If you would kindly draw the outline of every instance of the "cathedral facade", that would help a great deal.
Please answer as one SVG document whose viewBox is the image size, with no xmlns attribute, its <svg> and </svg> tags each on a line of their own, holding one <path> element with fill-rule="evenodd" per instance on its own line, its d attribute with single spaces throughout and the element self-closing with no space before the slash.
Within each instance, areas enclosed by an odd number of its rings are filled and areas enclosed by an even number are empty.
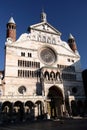
<svg viewBox="0 0 87 130">
<path fill-rule="evenodd" d="M 46 13 L 42 12 L 41 15 L 41 19 L 40 23 L 35 24 L 28 27 L 28 33 L 26 33 L 22 34 L 16 41 L 16 24 L 13 18 L 14 17 L 11 17 L 7 24 L 7 32 L 5 46 L 5 60 L 4 73 L 0 73 L 1 77 L 0 84 L 0 96 L 1 102 L 0 107 L 4 117 L 4 113 L 8 115 L 9 117 L 9 113 L 10 113 L 16 117 L 20 117 L 20 116 L 27 119 L 36 118 L 42 117 L 45 114 L 49 115 L 49 118 L 52 118 L 64 116 L 68 113 L 70 115 L 76 115 L 80 114 L 83 110 L 83 106 L 85 98 L 85 96 L 82 78 L 82 73 L 80 61 L 80 55 L 77 49 L 75 39 L 70 33 L 70 35 L 67 42 L 61 40 L 61 33 L 51 25 L 47 22 L 47 20 Z"/>
</svg>

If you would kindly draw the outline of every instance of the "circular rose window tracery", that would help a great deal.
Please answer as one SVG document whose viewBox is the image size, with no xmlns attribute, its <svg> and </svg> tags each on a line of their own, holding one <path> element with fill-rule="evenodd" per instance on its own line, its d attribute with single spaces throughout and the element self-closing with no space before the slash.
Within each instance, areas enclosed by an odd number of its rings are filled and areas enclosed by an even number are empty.
<svg viewBox="0 0 87 130">
<path fill-rule="evenodd" d="M 45 47 L 41 49 L 40 53 L 40 57 L 43 62 L 48 65 L 49 65 L 53 64 L 56 60 L 56 55 L 54 51 L 50 48 L 46 47 Z"/>
</svg>

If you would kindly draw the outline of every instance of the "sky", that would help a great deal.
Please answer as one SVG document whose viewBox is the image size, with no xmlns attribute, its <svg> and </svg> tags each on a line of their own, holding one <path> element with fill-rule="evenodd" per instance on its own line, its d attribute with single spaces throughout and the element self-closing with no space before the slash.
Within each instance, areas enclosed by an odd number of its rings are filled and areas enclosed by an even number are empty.
<svg viewBox="0 0 87 130">
<path fill-rule="evenodd" d="M 17 29 L 17 40 L 21 34 L 27 32 L 27 28 L 31 25 L 33 25 L 39 23 L 40 23 L 40 15 L 43 9 L 47 16 L 47 22 L 53 26 L 55 28 L 62 33 L 61 39 L 67 42 L 68 38 L 70 33 L 75 37 L 77 48 L 81 57 L 81 66 L 82 70 L 83 70 L 87 69 L 87 0 L 0 0 L 0 70 L 3 70 L 4 68 L 5 49 L 6 33 L 6 25 L 11 17 L 13 17 L 16 23 Z"/>
</svg>

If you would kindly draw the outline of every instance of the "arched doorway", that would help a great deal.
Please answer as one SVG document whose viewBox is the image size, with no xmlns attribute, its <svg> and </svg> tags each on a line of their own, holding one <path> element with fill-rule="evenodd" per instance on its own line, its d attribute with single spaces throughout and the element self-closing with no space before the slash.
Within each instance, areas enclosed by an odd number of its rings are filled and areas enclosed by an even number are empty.
<svg viewBox="0 0 87 130">
<path fill-rule="evenodd" d="M 83 108 L 83 102 L 80 100 L 78 100 L 77 103 L 78 115 L 83 116 L 84 111 Z"/>
<path fill-rule="evenodd" d="M 77 104 L 75 100 L 72 100 L 71 102 L 71 106 L 72 114 L 73 116 L 77 116 Z"/>
<path fill-rule="evenodd" d="M 18 120 L 22 121 L 24 116 L 24 104 L 20 101 L 16 101 L 14 104 L 13 109 L 14 107 L 14 112 L 13 110 L 14 113 L 13 114 L 17 120 Z"/>
<path fill-rule="evenodd" d="M 63 115 L 63 95 L 61 89 L 56 86 L 53 86 L 49 88 L 49 91 L 47 96 L 48 100 L 47 105 L 47 109 L 50 116 L 52 118 L 58 117 Z"/>
<path fill-rule="evenodd" d="M 8 101 L 7 101 L 3 103 L 2 106 L 2 112 L 6 113 L 10 113 L 12 108 L 12 103 Z"/>
<path fill-rule="evenodd" d="M 0 118 L 1 116 L 2 120 L 7 122 L 11 120 L 12 118 L 12 103 L 8 101 L 5 101 L 2 105 L 1 109 L 1 113 Z"/>
<path fill-rule="evenodd" d="M 42 101 L 38 100 L 37 102 L 36 100 L 35 107 L 35 112 L 37 119 L 42 119 L 44 114 L 44 105 Z"/>
<path fill-rule="evenodd" d="M 31 101 L 27 101 L 25 104 L 25 110 L 26 120 L 33 120 L 35 116 L 34 110 L 35 106 L 33 102 Z"/>
</svg>

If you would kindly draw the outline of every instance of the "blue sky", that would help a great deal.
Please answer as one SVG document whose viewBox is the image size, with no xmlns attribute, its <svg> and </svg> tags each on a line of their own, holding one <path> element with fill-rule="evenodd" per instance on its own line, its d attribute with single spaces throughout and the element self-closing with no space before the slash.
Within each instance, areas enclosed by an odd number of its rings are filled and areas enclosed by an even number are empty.
<svg viewBox="0 0 87 130">
<path fill-rule="evenodd" d="M 40 15 L 42 11 L 43 8 L 47 15 L 47 19 L 48 23 L 49 23 L 62 33 L 61 39 L 65 41 L 67 41 L 70 33 L 75 37 L 78 50 L 81 56 L 81 65 L 83 70 L 86 69 L 87 69 L 87 0 L 1 0 L 0 3 L 0 70 L 3 70 L 4 68 L 4 50 L 6 38 L 6 25 L 12 15 L 16 23 L 17 27 L 17 39 L 23 33 L 27 32 L 28 25 L 29 26 L 40 22 Z"/>
</svg>

